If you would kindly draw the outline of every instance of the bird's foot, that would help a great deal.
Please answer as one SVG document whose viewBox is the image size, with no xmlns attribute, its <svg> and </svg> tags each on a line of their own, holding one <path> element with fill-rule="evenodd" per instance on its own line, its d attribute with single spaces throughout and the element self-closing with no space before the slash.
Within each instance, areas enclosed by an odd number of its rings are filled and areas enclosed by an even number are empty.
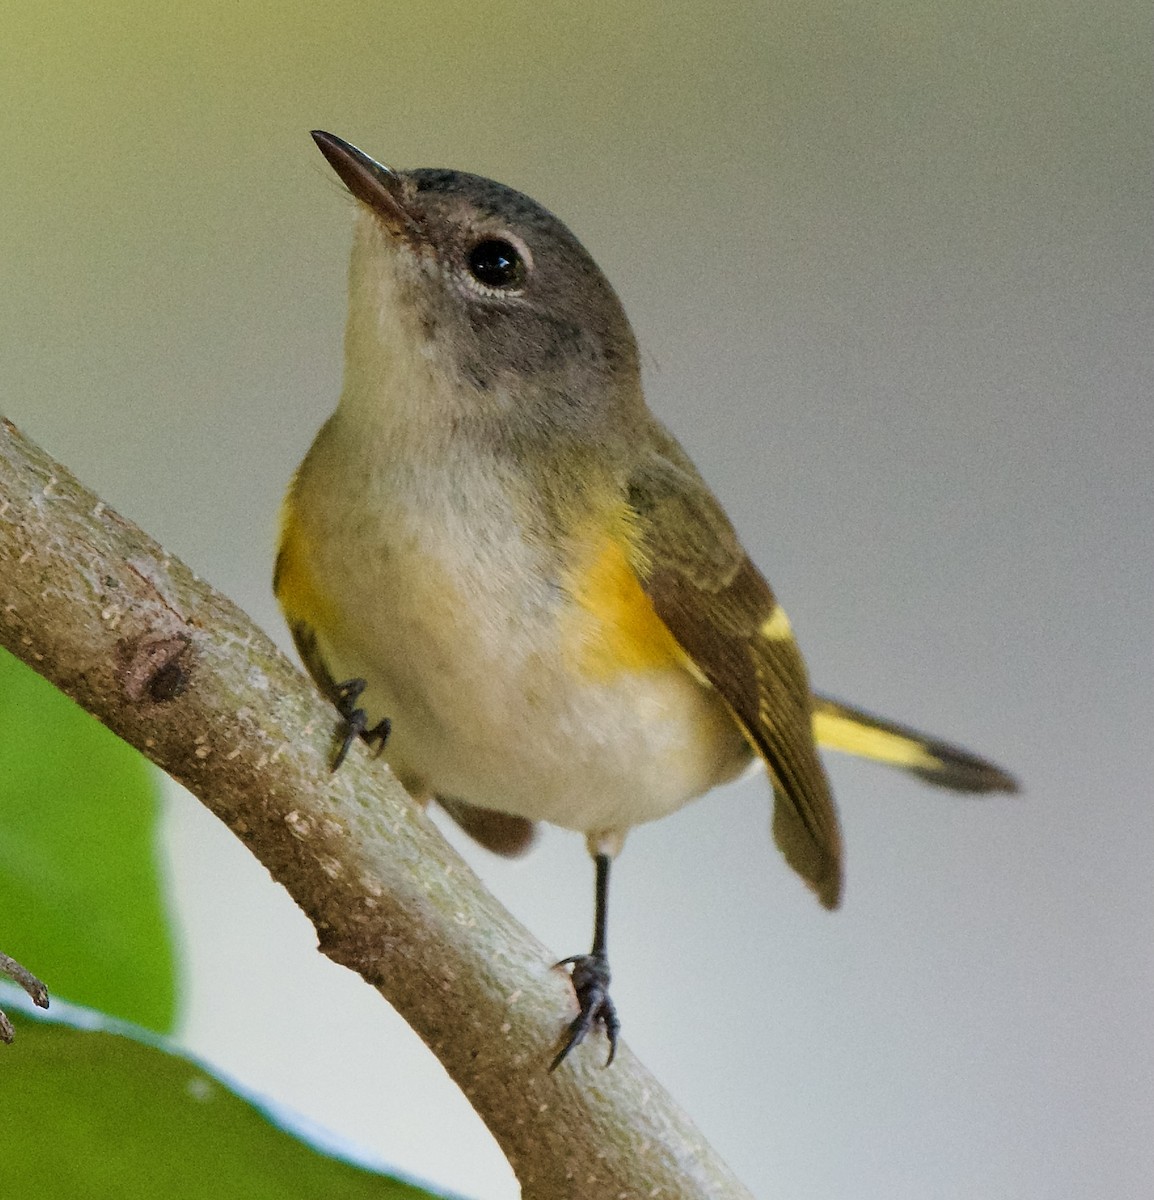
<svg viewBox="0 0 1154 1200">
<path fill-rule="evenodd" d="M 375 754 L 381 754 L 391 731 L 391 722 L 387 717 L 369 728 L 366 711 L 357 704 L 366 687 L 365 679 L 356 678 L 337 685 L 335 691 L 336 708 L 342 719 L 343 727 L 340 731 L 342 741 L 332 763 L 332 770 L 336 771 L 345 760 L 354 741 L 360 736 L 366 743 L 377 742 Z"/>
<path fill-rule="evenodd" d="M 615 1056 L 620 1026 L 614 1006 L 609 996 L 610 971 L 607 958 L 602 954 L 583 954 L 569 957 L 556 964 L 556 967 L 572 966 L 571 979 L 580 1010 L 578 1015 L 569 1026 L 564 1043 L 549 1067 L 550 1072 L 555 1070 L 574 1047 L 580 1044 L 595 1026 L 600 1025 L 604 1030 L 609 1043 L 609 1051 L 605 1066 L 609 1067 Z"/>
</svg>

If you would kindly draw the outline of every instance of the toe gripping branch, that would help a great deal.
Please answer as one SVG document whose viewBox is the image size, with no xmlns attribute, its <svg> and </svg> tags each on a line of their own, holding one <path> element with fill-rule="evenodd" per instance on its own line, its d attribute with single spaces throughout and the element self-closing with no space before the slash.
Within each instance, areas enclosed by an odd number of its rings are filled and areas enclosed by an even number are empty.
<svg viewBox="0 0 1154 1200">
<path fill-rule="evenodd" d="M 559 967 L 572 966 L 571 978 L 579 1006 L 579 1014 L 569 1025 L 563 1045 L 550 1065 L 549 1072 L 554 1071 L 564 1060 L 573 1048 L 582 1042 L 591 1029 L 600 1024 L 604 1028 L 609 1044 L 606 1067 L 612 1063 L 615 1057 L 620 1026 L 613 1003 L 609 995 L 610 972 L 607 958 L 589 954 L 568 957 L 555 965 Z"/>
<path fill-rule="evenodd" d="M 340 732 L 342 740 L 332 764 L 332 770 L 336 771 L 345 760 L 355 740 L 359 737 L 367 743 L 376 742 L 375 754 L 381 754 L 391 731 L 391 722 L 387 717 L 369 728 L 366 711 L 357 704 L 367 685 L 365 679 L 357 678 L 335 685 L 335 705 L 344 725 Z"/>
<path fill-rule="evenodd" d="M 593 945 L 589 954 L 571 956 L 558 962 L 555 967 L 572 967 L 571 978 L 579 1008 L 578 1016 L 570 1023 L 562 1046 L 549 1067 L 550 1072 L 555 1071 L 574 1047 L 578 1046 L 592 1029 L 599 1025 L 604 1029 L 609 1045 L 606 1068 L 612 1063 L 616 1054 L 620 1024 L 608 990 L 611 978 L 606 948 L 609 855 L 595 855 L 596 875 L 596 909 Z"/>
</svg>

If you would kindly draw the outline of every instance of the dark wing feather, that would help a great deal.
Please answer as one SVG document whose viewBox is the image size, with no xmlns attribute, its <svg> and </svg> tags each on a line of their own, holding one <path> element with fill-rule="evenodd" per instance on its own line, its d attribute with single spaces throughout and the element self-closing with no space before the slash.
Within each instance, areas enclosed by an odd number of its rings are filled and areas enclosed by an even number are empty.
<svg viewBox="0 0 1154 1200">
<path fill-rule="evenodd" d="M 299 655 L 309 674 L 318 688 L 327 699 L 336 704 L 339 698 L 338 681 L 333 679 L 320 654 L 315 633 L 311 626 L 301 621 L 290 622 L 290 632 Z"/>
<path fill-rule="evenodd" d="M 837 907 L 841 889 L 841 839 L 829 785 L 814 743 L 810 689 L 803 660 L 784 620 L 774 627 L 774 636 L 765 636 L 765 626 L 778 610 L 772 590 L 745 553 L 723 511 L 680 448 L 671 440 L 645 459 L 630 481 L 629 502 L 637 517 L 639 578 L 655 609 L 700 672 L 719 693 L 771 771 L 775 787 L 774 838 L 789 863 L 807 881 L 827 908 Z"/>
<path fill-rule="evenodd" d="M 449 797 L 437 796 L 437 802 L 462 830 L 487 849 L 504 857 L 519 857 L 531 849 L 537 837 L 537 824 L 525 818 L 469 804 Z"/>
</svg>

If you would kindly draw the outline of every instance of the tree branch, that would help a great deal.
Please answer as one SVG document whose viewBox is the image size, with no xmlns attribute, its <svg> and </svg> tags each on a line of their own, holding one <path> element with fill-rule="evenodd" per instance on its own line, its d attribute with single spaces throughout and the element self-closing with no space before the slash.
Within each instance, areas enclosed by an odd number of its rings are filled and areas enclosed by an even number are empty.
<svg viewBox="0 0 1154 1200">
<path fill-rule="evenodd" d="M 623 1046 L 612 1069 L 602 1070 L 600 1051 L 576 1054 L 553 1076 L 545 1071 L 561 1032 L 575 1009 L 571 988 L 542 946 L 501 908 L 384 767 L 358 751 L 335 776 L 327 769 L 333 746 L 334 712 L 249 618 L 80 484 L 5 420 L 0 423 L 0 642 L 188 788 L 240 837 L 315 924 L 322 952 L 358 973 L 395 1007 L 442 1062 L 504 1149 L 528 1200 L 630 1198 L 749 1200 L 748 1193 L 636 1059 Z"/>
<path fill-rule="evenodd" d="M 49 998 L 47 988 L 40 980 L 13 958 L 0 951 L 0 972 L 21 986 L 36 1005 L 42 1008 L 49 1008 Z M 14 1040 L 14 1029 L 9 1019 L 4 1012 L 0 1009 L 0 1041 L 9 1044 Z"/>
</svg>

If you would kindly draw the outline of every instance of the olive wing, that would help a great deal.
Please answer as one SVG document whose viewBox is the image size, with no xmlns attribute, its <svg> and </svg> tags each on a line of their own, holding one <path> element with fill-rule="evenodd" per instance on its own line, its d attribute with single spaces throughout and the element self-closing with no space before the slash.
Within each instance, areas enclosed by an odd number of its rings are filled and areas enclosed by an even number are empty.
<svg viewBox="0 0 1154 1200">
<path fill-rule="evenodd" d="M 771 772 L 775 793 L 773 828 L 775 843 L 828 909 L 838 906 L 842 879 L 840 831 L 829 785 L 814 742 L 811 692 L 805 666 L 784 613 L 769 586 L 743 550 L 723 510 L 680 449 L 673 445 L 647 457 L 630 481 L 629 503 L 636 516 L 637 574 L 656 611 L 699 673 L 716 689 Z"/>
</svg>

